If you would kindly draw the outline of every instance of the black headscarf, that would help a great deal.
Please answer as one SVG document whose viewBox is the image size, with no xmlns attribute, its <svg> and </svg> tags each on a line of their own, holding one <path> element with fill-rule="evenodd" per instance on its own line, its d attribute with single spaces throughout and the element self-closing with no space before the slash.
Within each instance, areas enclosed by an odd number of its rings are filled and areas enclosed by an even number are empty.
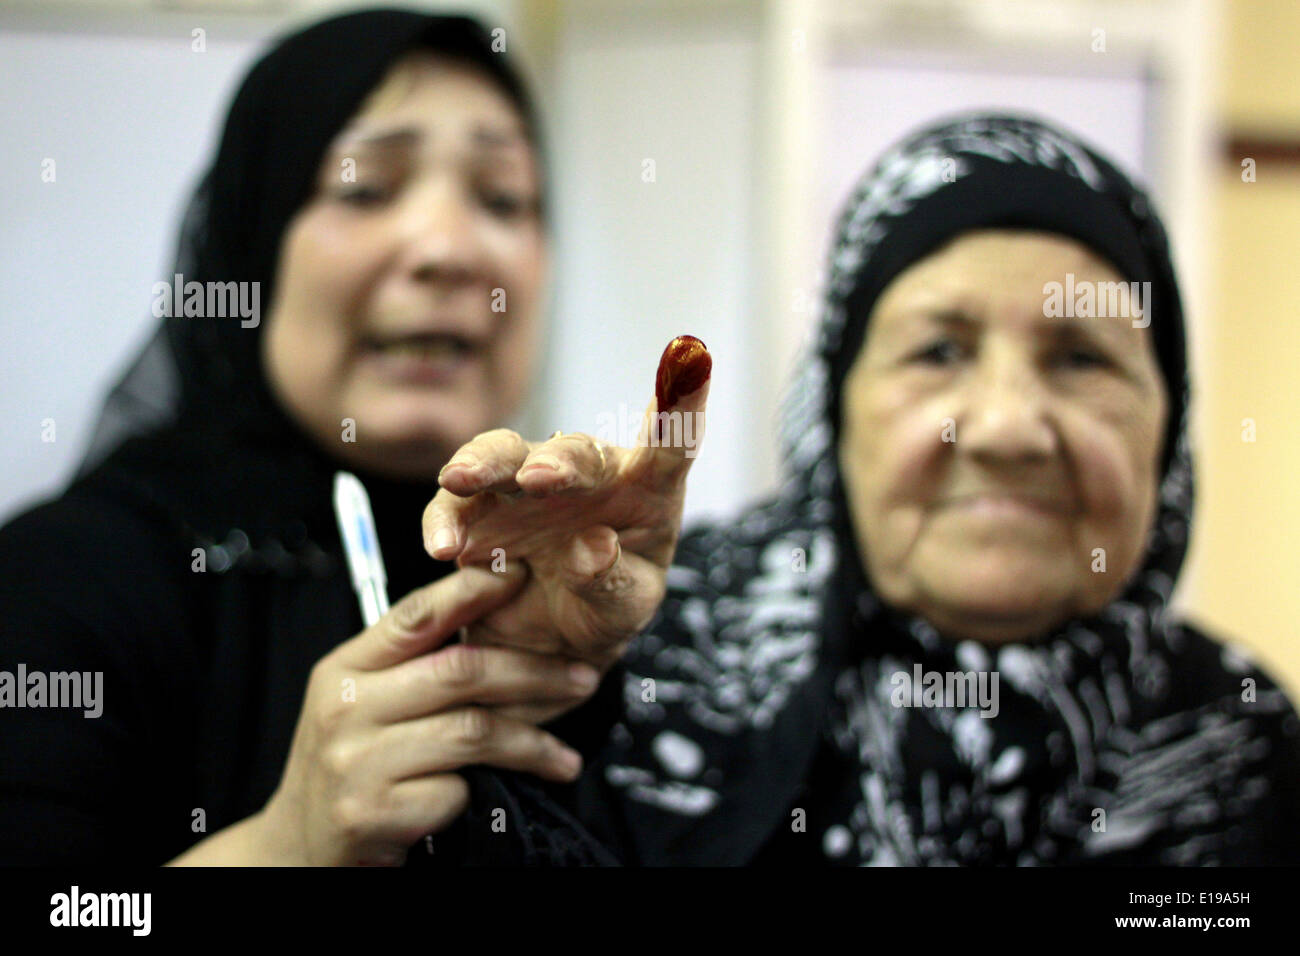
<svg viewBox="0 0 1300 956">
<path fill-rule="evenodd" d="M 1168 615 L 1169 602 L 1187 545 L 1192 499 L 1182 315 L 1165 233 L 1144 194 L 1098 153 L 1062 130 L 1026 117 L 973 114 L 928 126 L 902 140 L 865 174 L 846 202 L 835 237 L 821 324 L 786 399 L 782 435 L 787 475 L 778 494 L 727 522 L 694 528 L 680 541 L 660 617 L 627 654 L 628 721 L 608 741 L 606 781 L 622 796 L 633 857 L 651 863 L 842 862 L 891 864 L 1271 861 L 1294 851 L 1299 723 L 1284 693 L 1240 652 L 1219 645 Z M 870 304 L 892 276 L 962 230 L 1003 225 L 1044 229 L 1079 238 L 1115 262 L 1128 278 L 1153 281 L 1152 327 L 1170 400 L 1170 430 L 1160 478 L 1158 508 L 1141 565 L 1109 605 L 1028 640 L 993 647 L 943 636 L 924 619 L 890 608 L 877 596 L 858 555 L 837 459 L 838 393 L 863 337 Z M 999 674 L 1000 711 L 990 718 L 968 707 L 897 707 L 893 675 L 914 673 Z M 1244 681 L 1259 692 L 1246 701 Z"/>
<path fill-rule="evenodd" d="M 425 481 L 398 481 L 345 464 L 315 443 L 272 396 L 258 343 L 268 322 L 248 327 L 238 313 L 226 318 L 171 315 L 111 394 L 78 483 L 130 503 L 191 548 L 205 551 L 208 571 L 223 582 L 209 602 L 222 621 L 208 679 L 219 688 L 223 671 L 232 682 L 248 680 L 251 667 L 268 686 L 306 679 L 298 670 L 309 656 L 328 649 L 331 635 L 294 633 L 303 608 L 342 607 L 348 616 L 329 623 L 338 641 L 360 631 L 361 621 L 347 578 L 332 507 L 332 477 L 339 467 L 355 471 L 369 491 L 393 600 L 452 571 L 423 552 L 421 512 L 437 490 L 434 474 Z M 279 39 L 251 68 L 232 102 L 216 154 L 184 216 L 174 271 L 187 282 L 258 282 L 264 316 L 273 302 L 276 265 L 287 224 L 312 193 L 324 151 L 398 57 L 417 48 L 469 62 L 500 87 L 517 107 L 535 145 L 540 146 L 535 112 L 518 76 L 487 30 L 471 19 L 380 8 L 336 16 Z M 614 861 L 532 782 L 519 775 L 469 767 L 471 810 L 437 840 L 451 849 L 437 859 L 474 862 L 607 863 Z M 300 697 L 284 694 L 261 713 L 205 715 L 215 740 L 200 758 L 209 777 L 247 766 L 249 752 L 272 752 L 284 742 L 253 743 L 271 727 L 292 727 Z M 210 809 L 211 819 L 224 825 L 254 810 L 275 784 L 276 761 L 263 759 L 251 795 Z M 489 812 L 508 807 L 514 841 L 493 839 Z M 289 607 L 258 581 L 269 576 L 296 581 Z"/>
</svg>

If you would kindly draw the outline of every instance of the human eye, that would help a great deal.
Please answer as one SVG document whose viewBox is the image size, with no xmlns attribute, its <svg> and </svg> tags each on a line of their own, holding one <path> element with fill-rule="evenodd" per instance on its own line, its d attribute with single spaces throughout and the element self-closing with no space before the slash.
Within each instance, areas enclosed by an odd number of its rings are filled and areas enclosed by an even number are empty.
<svg viewBox="0 0 1300 956">
<path fill-rule="evenodd" d="M 480 192 L 480 201 L 485 209 L 492 215 L 502 219 L 514 219 L 523 217 L 534 211 L 536 202 L 531 196 L 522 191 L 491 188 L 482 188 Z"/>
<path fill-rule="evenodd" d="M 335 194 L 337 199 L 346 204 L 361 207 L 371 207 L 380 205 L 389 199 L 389 190 L 378 186 L 365 184 L 360 184 L 339 191 Z"/>
<path fill-rule="evenodd" d="M 1072 346 L 1061 349 L 1054 355 L 1054 364 L 1066 370 L 1081 370 L 1104 369 L 1112 367 L 1114 363 L 1107 354 L 1096 348 L 1085 346 Z"/>
<path fill-rule="evenodd" d="M 963 357 L 963 350 L 960 344 L 954 339 L 950 337 L 943 337 L 933 341 L 911 354 L 910 361 L 920 364 L 938 366 L 950 365 Z"/>
</svg>

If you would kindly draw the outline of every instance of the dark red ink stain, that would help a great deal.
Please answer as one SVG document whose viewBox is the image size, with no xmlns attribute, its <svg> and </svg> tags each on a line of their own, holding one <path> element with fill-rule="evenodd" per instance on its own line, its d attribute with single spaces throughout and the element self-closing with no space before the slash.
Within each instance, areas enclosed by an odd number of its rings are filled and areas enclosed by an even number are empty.
<svg viewBox="0 0 1300 956">
<path fill-rule="evenodd" d="M 668 411 L 684 396 L 693 393 L 704 385 L 710 377 L 712 368 L 712 358 L 703 342 L 692 335 L 682 335 L 674 338 L 664 350 L 658 368 L 656 383 L 657 411 L 662 412 Z"/>
</svg>

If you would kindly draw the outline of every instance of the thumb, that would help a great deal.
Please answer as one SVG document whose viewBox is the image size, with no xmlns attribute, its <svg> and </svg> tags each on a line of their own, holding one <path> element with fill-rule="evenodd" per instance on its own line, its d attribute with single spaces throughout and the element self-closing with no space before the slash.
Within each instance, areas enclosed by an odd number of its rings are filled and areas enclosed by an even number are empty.
<svg viewBox="0 0 1300 956">
<path fill-rule="evenodd" d="M 521 562 L 506 565 L 502 573 L 478 567 L 461 568 L 431 584 L 416 589 L 406 595 L 374 624 L 336 648 L 337 659 L 346 666 L 359 670 L 382 670 L 435 649 L 455 636 L 461 627 L 506 604 L 516 595 L 528 578 L 528 570 Z"/>
<path fill-rule="evenodd" d="M 712 358 L 703 342 L 694 336 L 680 335 L 669 342 L 661 357 L 656 378 L 655 397 L 646 410 L 638 440 L 638 452 L 652 457 L 656 476 L 661 478 L 684 477 L 698 453 L 704 431 L 705 413 L 712 371 Z"/>
</svg>

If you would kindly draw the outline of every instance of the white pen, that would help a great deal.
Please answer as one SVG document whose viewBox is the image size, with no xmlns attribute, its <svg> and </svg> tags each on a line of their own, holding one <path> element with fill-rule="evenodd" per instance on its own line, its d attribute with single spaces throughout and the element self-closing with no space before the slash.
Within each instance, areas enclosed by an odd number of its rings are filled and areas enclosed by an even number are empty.
<svg viewBox="0 0 1300 956">
<path fill-rule="evenodd" d="M 351 472 L 339 471 L 335 475 L 334 492 L 334 508 L 346 554 L 353 586 L 358 594 L 365 626 L 370 628 L 389 608 L 386 575 L 368 496 L 362 483 Z"/>
</svg>

